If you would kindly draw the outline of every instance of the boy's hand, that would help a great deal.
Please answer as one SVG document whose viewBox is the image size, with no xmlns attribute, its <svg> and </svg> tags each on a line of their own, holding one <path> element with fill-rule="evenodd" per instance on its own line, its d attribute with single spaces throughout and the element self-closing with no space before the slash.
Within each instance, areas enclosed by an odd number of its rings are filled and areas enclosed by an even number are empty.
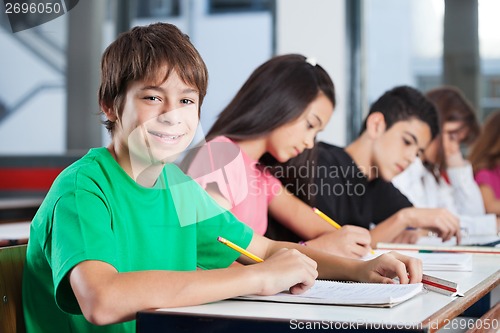
<svg viewBox="0 0 500 333">
<path fill-rule="evenodd" d="M 422 263 L 420 259 L 403 255 L 397 252 L 392 251 L 381 255 L 371 260 L 362 263 L 361 268 L 358 272 L 359 280 L 361 282 L 384 283 L 394 283 L 393 278 L 398 277 L 401 284 L 403 284 L 420 282 L 422 278 Z"/>
<path fill-rule="evenodd" d="M 421 236 L 422 229 L 418 229 L 416 230 L 405 230 L 398 235 L 397 237 L 392 240 L 392 243 L 394 243 L 415 244 Z"/>
<path fill-rule="evenodd" d="M 272 295 L 287 290 L 294 294 L 300 294 L 312 287 L 318 275 L 317 267 L 317 263 L 313 260 L 295 249 L 281 249 L 261 263 L 252 265 L 252 268 L 258 270 L 262 277 L 259 277 L 263 283 L 263 287 L 259 295 Z"/>
<path fill-rule="evenodd" d="M 345 225 L 341 229 L 326 233 L 314 239 L 307 241 L 307 246 L 320 250 L 328 252 L 332 254 L 349 258 L 359 258 L 366 255 L 371 249 L 370 245 L 371 239 L 370 233 L 367 229 L 350 225 Z"/>
<path fill-rule="evenodd" d="M 437 233 L 439 237 L 446 241 L 448 240 L 455 235 L 459 244 L 461 239 L 460 228 L 460 222 L 458 218 L 446 209 L 442 208 L 406 208 L 409 220 L 409 227 L 427 229 Z"/>
</svg>

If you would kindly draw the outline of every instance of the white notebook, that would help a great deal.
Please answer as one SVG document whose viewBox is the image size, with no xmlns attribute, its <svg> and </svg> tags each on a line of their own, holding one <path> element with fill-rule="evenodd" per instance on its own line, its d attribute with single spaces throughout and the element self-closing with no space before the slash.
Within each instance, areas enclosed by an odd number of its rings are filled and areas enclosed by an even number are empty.
<svg viewBox="0 0 500 333">
<path fill-rule="evenodd" d="M 339 282 L 335 281 L 317 280 L 313 287 L 304 293 L 297 295 L 284 292 L 269 296 L 250 295 L 238 297 L 235 299 L 278 302 L 295 303 L 330 304 L 335 305 L 368 306 L 371 307 L 391 307 L 407 300 L 422 292 L 423 288 L 422 283 L 410 284 L 391 284 Z"/>
</svg>

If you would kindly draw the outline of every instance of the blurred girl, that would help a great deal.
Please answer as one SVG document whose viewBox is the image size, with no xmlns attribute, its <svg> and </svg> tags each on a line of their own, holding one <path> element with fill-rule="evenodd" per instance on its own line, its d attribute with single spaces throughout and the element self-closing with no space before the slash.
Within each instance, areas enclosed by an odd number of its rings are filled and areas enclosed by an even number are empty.
<svg viewBox="0 0 500 333">
<path fill-rule="evenodd" d="M 470 156 L 470 160 L 473 166 L 475 173 L 475 179 L 479 186 L 483 199 L 486 212 L 500 216 L 500 131 L 500 109 L 490 115 L 487 119 L 484 125 L 483 130 L 477 141 L 473 147 Z"/>
</svg>

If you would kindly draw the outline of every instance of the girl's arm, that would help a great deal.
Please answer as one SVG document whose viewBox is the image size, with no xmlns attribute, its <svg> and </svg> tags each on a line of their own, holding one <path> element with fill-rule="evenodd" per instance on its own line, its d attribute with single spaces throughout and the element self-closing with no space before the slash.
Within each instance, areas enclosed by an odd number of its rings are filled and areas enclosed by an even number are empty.
<svg viewBox="0 0 500 333">
<path fill-rule="evenodd" d="M 467 215 L 483 215 L 485 212 L 482 195 L 478 186 L 474 179 L 472 167 L 467 161 L 463 165 L 454 167 L 449 167 L 447 171 L 451 185 L 454 209 L 458 214 Z"/>
<path fill-rule="evenodd" d="M 307 241 L 308 246 L 339 255 L 348 257 L 357 258 L 367 254 L 370 249 L 370 235 L 367 229 L 355 226 L 345 226 L 338 230 L 313 212 L 312 208 L 293 195 L 283 185 L 281 190 L 272 200 L 269 206 L 269 211 L 273 217 L 286 227 Z"/>
<path fill-rule="evenodd" d="M 490 186 L 486 185 L 480 185 L 479 187 L 483 198 L 485 209 L 487 213 L 496 214 L 498 217 L 500 214 L 500 200 L 496 198 L 494 192 Z"/>
<path fill-rule="evenodd" d="M 293 243 L 273 241 L 255 234 L 247 250 L 260 256 L 266 258 L 281 251 L 285 248 L 289 250 L 298 251 L 306 255 L 317 263 L 318 279 L 346 280 L 351 281 L 383 283 L 393 283 L 392 278 L 399 277 L 401 283 L 415 283 L 421 281 L 422 271 L 421 261 L 418 259 L 402 255 L 396 252 L 390 252 L 368 261 L 345 258 L 333 255 L 323 251 L 319 251 L 308 246 L 303 246 Z"/>
</svg>

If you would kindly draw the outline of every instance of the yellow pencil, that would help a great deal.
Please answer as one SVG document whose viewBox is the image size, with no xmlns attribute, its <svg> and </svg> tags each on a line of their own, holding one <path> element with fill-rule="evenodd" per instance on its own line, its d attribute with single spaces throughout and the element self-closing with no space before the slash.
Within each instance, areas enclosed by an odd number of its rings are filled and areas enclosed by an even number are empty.
<svg viewBox="0 0 500 333">
<path fill-rule="evenodd" d="M 317 208 L 313 208 L 314 213 L 315 213 L 318 215 L 324 220 L 330 224 L 337 229 L 341 229 L 341 225 L 340 225 L 328 216 L 318 209 Z M 375 253 L 372 249 L 370 252 L 371 254 L 375 254 Z"/>
<path fill-rule="evenodd" d="M 257 262 L 263 262 L 264 260 L 257 256 L 244 249 L 228 240 L 224 238 L 219 236 L 217 239 L 218 241 L 231 248 L 253 260 Z"/>
<path fill-rule="evenodd" d="M 313 208 L 313 211 L 327 222 L 337 229 L 341 229 L 341 226 L 336 222 L 325 214 L 318 209 L 317 208 Z"/>
</svg>

